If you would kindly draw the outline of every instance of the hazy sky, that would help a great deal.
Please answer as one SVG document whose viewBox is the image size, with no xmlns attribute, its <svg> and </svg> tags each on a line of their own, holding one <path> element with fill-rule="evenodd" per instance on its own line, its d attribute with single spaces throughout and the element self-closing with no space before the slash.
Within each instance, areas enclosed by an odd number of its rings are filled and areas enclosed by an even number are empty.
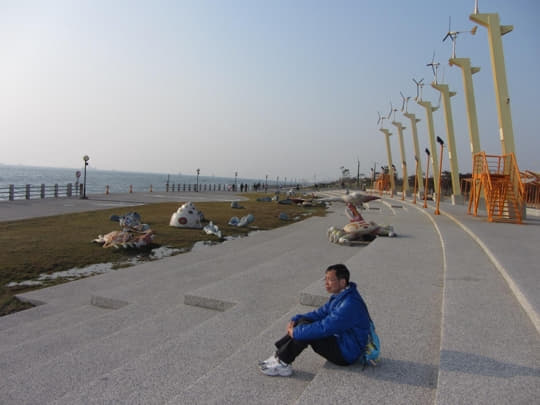
<svg viewBox="0 0 540 405">
<path fill-rule="evenodd" d="M 84 154 L 90 155 L 90 168 L 192 174 L 200 167 L 201 175 L 234 176 L 235 170 L 242 178 L 284 178 L 315 181 L 339 178 L 341 165 L 356 173 L 358 159 L 362 173 L 387 162 L 384 135 L 378 131 L 377 112 L 387 114 L 391 103 L 401 108 L 400 90 L 409 97 L 417 94 L 412 78 L 424 78 L 423 98 L 437 104 L 439 94 L 428 85 L 434 79 L 428 64 L 436 51 L 435 61 L 441 61 L 439 76 L 458 94 L 451 99 L 460 172 L 470 172 L 471 160 L 461 70 L 448 65 L 452 41 L 442 42 L 451 15 L 452 30 L 471 30 L 474 0 L 350 0 L 190 0 L 0 0 L 0 163 L 79 168 Z M 540 106 L 540 27 L 540 2 L 536 0 L 479 0 L 480 13 L 499 12 L 502 25 L 513 25 L 515 30 L 503 37 L 517 158 L 520 169 L 539 170 L 540 139 L 537 116 Z M 474 81 L 482 149 L 491 154 L 502 154 L 486 28 L 480 26 L 476 35 L 462 34 L 457 39 L 457 57 L 470 57 L 473 65 L 481 68 Z M 421 150 L 429 146 L 424 110 L 411 100 L 407 108 L 421 119 L 417 126 Z M 407 128 L 404 133 L 408 167 L 415 167 L 409 119 L 395 115 Z M 395 127 L 387 125 L 394 134 L 391 139 L 393 159 L 401 176 L 400 151 Z M 442 109 L 435 113 L 435 134 L 447 139 Z M 448 168 L 447 154 L 443 166 Z"/>
</svg>

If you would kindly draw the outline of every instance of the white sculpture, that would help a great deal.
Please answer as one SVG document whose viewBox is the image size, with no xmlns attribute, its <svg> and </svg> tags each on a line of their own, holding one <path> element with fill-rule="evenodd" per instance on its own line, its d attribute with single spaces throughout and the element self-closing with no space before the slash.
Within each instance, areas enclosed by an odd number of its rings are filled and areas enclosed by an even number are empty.
<svg viewBox="0 0 540 405">
<path fill-rule="evenodd" d="M 195 208 L 192 202 L 187 202 L 180 207 L 176 212 L 172 214 L 169 225 L 174 227 L 185 228 L 203 228 L 201 222 L 204 218 L 202 212 Z"/>
</svg>

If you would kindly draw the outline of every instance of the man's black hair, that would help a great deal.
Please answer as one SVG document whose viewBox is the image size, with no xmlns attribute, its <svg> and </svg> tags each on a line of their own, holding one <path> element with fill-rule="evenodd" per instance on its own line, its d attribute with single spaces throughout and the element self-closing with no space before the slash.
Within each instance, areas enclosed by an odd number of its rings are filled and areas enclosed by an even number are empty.
<svg viewBox="0 0 540 405">
<path fill-rule="evenodd" d="M 326 270 L 326 272 L 333 271 L 335 271 L 336 277 L 339 280 L 343 279 L 346 280 L 347 286 L 349 283 L 350 273 L 347 267 L 343 264 L 333 264 L 335 265 L 330 265 Z"/>
</svg>

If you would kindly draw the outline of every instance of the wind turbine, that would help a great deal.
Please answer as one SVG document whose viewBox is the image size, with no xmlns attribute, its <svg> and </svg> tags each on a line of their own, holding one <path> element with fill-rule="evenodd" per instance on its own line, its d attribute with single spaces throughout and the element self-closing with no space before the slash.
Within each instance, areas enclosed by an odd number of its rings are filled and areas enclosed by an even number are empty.
<svg viewBox="0 0 540 405">
<path fill-rule="evenodd" d="M 396 108 L 392 108 L 391 112 L 395 113 L 394 114 L 393 121 L 395 121 L 396 113 L 396 112 L 400 110 Z M 391 105 L 392 107 L 392 104 Z"/>
<path fill-rule="evenodd" d="M 385 116 L 381 116 L 380 112 L 377 111 L 378 117 L 377 125 L 379 125 L 379 129 L 381 129 L 382 128 L 384 124 L 384 120 L 388 118 Z"/>
<path fill-rule="evenodd" d="M 456 52 L 455 54 L 456 47 L 456 43 L 458 35 L 464 33 L 470 33 L 475 36 L 478 26 L 475 25 L 471 30 L 467 31 L 452 31 L 451 28 L 451 17 L 449 17 L 449 25 L 447 34 L 445 36 L 442 41 L 445 42 L 449 37 L 452 41 L 452 58 L 456 58 Z"/>
<path fill-rule="evenodd" d="M 438 83 L 437 78 L 438 73 L 438 69 L 440 65 L 440 63 L 434 61 L 435 57 L 435 51 L 433 52 L 432 61 L 429 63 L 425 65 L 427 66 L 431 66 L 433 73 L 434 77 L 434 81 L 436 84 Z"/>
<path fill-rule="evenodd" d="M 417 80 L 413 78 L 413 82 L 416 84 L 417 90 L 417 94 L 415 98 L 415 102 L 416 100 L 417 102 L 422 100 L 422 90 L 424 85 L 423 82 L 424 79 L 423 78 L 418 81 Z"/>
<path fill-rule="evenodd" d="M 405 112 L 406 113 L 408 112 L 407 107 L 408 109 L 408 102 L 411 97 L 409 96 L 407 97 L 406 98 L 400 90 L 400 94 L 402 98 L 402 103 L 401 112 Z"/>
</svg>

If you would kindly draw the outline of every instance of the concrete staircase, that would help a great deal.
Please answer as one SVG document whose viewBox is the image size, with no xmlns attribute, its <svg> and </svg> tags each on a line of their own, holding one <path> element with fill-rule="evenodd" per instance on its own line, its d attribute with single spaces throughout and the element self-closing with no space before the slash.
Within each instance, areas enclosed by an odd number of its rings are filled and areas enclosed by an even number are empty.
<svg viewBox="0 0 540 405">
<path fill-rule="evenodd" d="M 378 223 L 395 225 L 398 238 L 379 238 L 366 247 L 344 247 L 328 243 L 325 232 L 330 225 L 344 226 L 343 204 L 336 203 L 326 218 L 316 218 L 189 253 L 26 294 L 24 298 L 46 304 L 0 319 L 0 396 L 2 404 L 236 404 L 435 403 L 532 403 L 540 394 L 540 339 L 536 330 L 485 253 L 456 223 L 446 216 L 435 217 L 406 203 L 391 200 L 371 203 L 363 216 Z M 293 314 L 312 310 L 311 306 L 328 298 L 323 288 L 323 270 L 328 264 L 346 262 L 368 305 L 382 341 L 382 361 L 378 367 L 335 367 L 308 349 L 295 361 L 293 378 L 269 378 L 258 372 L 257 362 L 273 352 L 273 342 L 283 335 L 286 323 Z"/>
</svg>

